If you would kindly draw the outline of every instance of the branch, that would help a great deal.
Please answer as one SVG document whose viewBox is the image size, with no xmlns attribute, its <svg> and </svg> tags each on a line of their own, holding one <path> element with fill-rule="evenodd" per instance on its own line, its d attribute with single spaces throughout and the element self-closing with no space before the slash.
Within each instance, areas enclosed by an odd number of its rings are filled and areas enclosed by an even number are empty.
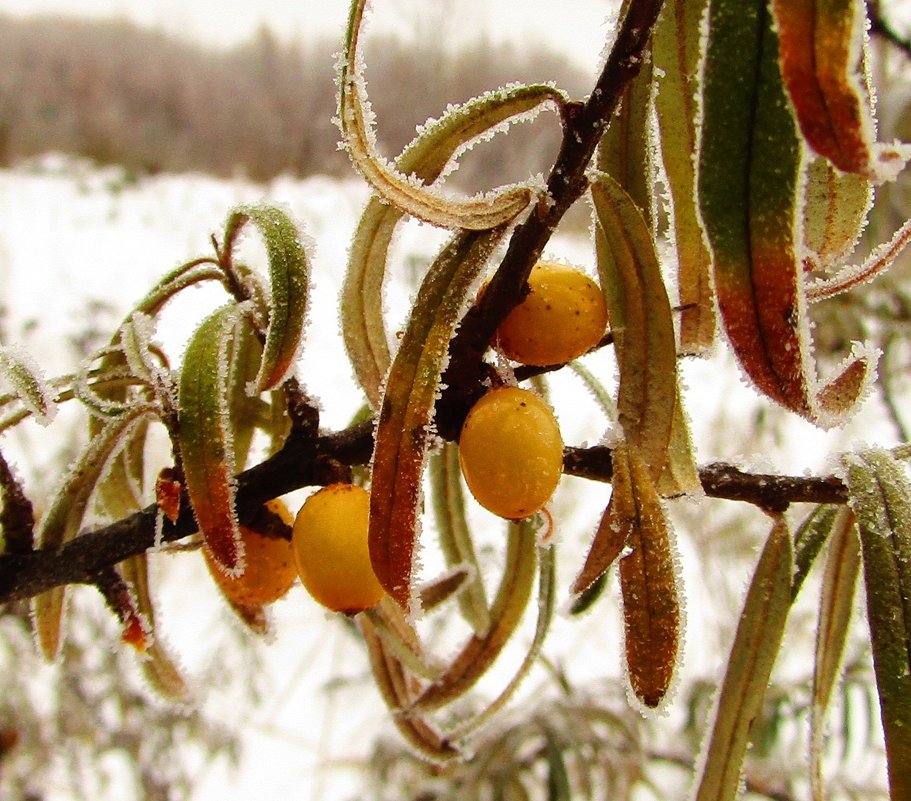
<svg viewBox="0 0 911 801">
<path fill-rule="evenodd" d="M 116 563 L 155 548 L 158 508 L 153 504 L 127 518 L 79 536 L 56 551 L 38 550 L 27 554 L 0 554 L 0 603 L 29 598 L 61 584 L 96 584 Z M 366 421 L 343 431 L 314 438 L 299 432 L 292 435 L 275 455 L 238 475 L 237 512 L 242 524 L 249 524 L 266 501 L 296 489 L 338 481 L 350 466 L 368 464 L 373 450 L 373 421 Z M 792 503 L 846 503 L 848 494 L 842 482 L 834 477 L 796 477 L 748 473 L 728 464 L 714 463 L 699 470 L 706 496 L 750 503 L 769 510 L 782 510 Z M 611 449 L 601 446 L 565 449 L 564 473 L 609 483 L 612 475 Z M 176 524 L 163 520 L 159 543 L 175 542 L 196 532 L 197 526 L 185 494 Z"/>
<path fill-rule="evenodd" d="M 882 13 L 881 0 L 867 0 L 867 10 L 871 32 L 882 37 L 901 50 L 907 58 L 911 58 L 911 39 L 898 33 Z"/>
</svg>

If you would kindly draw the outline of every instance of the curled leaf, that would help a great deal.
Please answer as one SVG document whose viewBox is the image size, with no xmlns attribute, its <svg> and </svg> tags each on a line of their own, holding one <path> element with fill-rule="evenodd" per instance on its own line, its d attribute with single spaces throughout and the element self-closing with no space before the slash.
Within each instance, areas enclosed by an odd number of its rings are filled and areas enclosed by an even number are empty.
<svg viewBox="0 0 911 801">
<path fill-rule="evenodd" d="M 366 206 L 354 236 L 341 298 L 342 329 L 346 347 L 357 377 L 373 408 L 378 408 L 384 380 L 391 361 L 388 335 L 383 318 L 383 287 L 387 266 L 388 253 L 396 226 L 407 211 L 373 196 Z M 567 100 L 562 93 L 548 85 L 511 86 L 480 96 L 467 103 L 449 108 L 440 119 L 426 125 L 396 160 L 396 171 L 427 183 L 437 180 L 462 149 L 481 136 L 499 129 L 506 122 L 524 118 L 549 103 L 561 105 Z"/>
<path fill-rule="evenodd" d="M 354 165 L 381 197 L 391 204 L 424 221 L 449 229 L 488 230 L 510 221 L 530 205 L 532 192 L 528 186 L 520 185 L 505 187 L 481 196 L 463 199 L 445 197 L 401 173 L 376 152 L 364 82 L 359 70 L 357 46 L 367 0 L 352 0 L 344 52 L 340 64 L 339 89 L 339 122 L 346 147 Z"/>
<path fill-rule="evenodd" d="M 238 305 L 227 305 L 212 313 L 197 329 L 187 347 L 180 376 L 178 426 L 185 483 L 199 528 L 216 563 L 229 575 L 239 575 L 243 570 L 243 546 L 234 506 L 234 484 L 235 462 L 231 433 L 227 392 L 230 368 L 230 351 L 243 311 Z"/>
<path fill-rule="evenodd" d="M 417 532 L 417 518 L 424 461 L 430 438 L 435 403 L 450 340 L 460 319 L 476 280 L 504 231 L 497 229 L 487 232 L 465 232 L 455 235 L 436 259 L 421 285 L 387 381 L 376 431 L 370 504 L 369 543 L 372 565 L 379 582 L 400 605 L 409 609 L 412 598 L 412 572 Z"/>
<path fill-rule="evenodd" d="M 309 260 L 300 231 L 286 211 L 272 205 L 241 206 L 232 212 L 227 221 L 225 241 L 231 244 L 242 227 L 248 222 L 255 226 L 266 247 L 270 279 L 270 293 L 269 314 L 261 362 L 258 372 L 250 384 L 249 394 L 255 395 L 275 387 L 283 382 L 290 373 L 302 343 L 310 287 Z"/>
</svg>

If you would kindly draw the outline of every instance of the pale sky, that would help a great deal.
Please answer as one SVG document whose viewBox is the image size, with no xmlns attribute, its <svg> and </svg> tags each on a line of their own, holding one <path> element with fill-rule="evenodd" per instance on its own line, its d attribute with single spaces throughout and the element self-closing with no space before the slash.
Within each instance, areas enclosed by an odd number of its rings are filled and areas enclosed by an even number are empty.
<svg viewBox="0 0 911 801">
<path fill-rule="evenodd" d="M 594 69 L 598 64 L 617 4 L 615 0 L 437 0 L 373 0 L 372 27 L 378 31 L 398 30 L 406 36 L 428 31 L 455 43 L 487 36 L 487 42 L 540 40 L 566 52 L 583 67 Z M 27 14 L 62 13 L 93 17 L 124 17 L 142 24 L 216 45 L 230 45 L 247 39 L 264 23 L 281 37 L 305 39 L 315 34 L 342 35 L 348 9 L 348 0 L 157 0 L 0 0 L 0 13 Z"/>
</svg>

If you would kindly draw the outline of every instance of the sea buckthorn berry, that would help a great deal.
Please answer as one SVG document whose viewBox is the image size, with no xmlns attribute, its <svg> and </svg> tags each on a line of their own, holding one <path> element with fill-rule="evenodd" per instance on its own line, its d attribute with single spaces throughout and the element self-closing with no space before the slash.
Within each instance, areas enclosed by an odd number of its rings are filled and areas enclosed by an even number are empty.
<svg viewBox="0 0 911 801">
<path fill-rule="evenodd" d="M 286 594 L 297 578 L 290 539 L 271 535 L 246 526 L 240 526 L 245 556 L 244 573 L 236 577 L 229 576 L 216 564 L 208 549 L 204 547 L 203 552 L 211 574 L 227 598 L 235 604 L 242 606 L 257 606 L 272 603 Z M 266 503 L 266 508 L 273 513 L 288 527 L 292 526 L 293 518 L 286 505 L 278 499 Z"/>
<path fill-rule="evenodd" d="M 539 397 L 530 391 L 514 387 L 502 387 L 490 391 L 481 398 L 470 411 L 462 427 L 459 443 L 462 471 L 469 489 L 480 504 L 493 513 L 508 519 L 519 519 L 532 515 L 545 505 L 558 485 L 562 472 L 563 443 L 556 419 L 550 407 Z"/>
<path fill-rule="evenodd" d="M 315 600 L 334 611 L 353 614 L 375 605 L 385 593 L 371 567 L 368 543 L 369 492 L 353 484 L 337 483 L 326 486 L 309 497 L 300 509 L 294 524 L 292 541 L 297 569 L 302 582 Z"/>
<path fill-rule="evenodd" d="M 579 357 L 597 344 L 603 336 L 607 325 L 607 310 L 603 293 L 597 283 L 579 269 L 556 263 L 540 262 L 532 270 L 528 280 L 530 292 L 504 319 L 497 331 L 497 344 L 502 353 L 512 360 L 528 365 L 541 366 L 565 363 Z"/>
</svg>

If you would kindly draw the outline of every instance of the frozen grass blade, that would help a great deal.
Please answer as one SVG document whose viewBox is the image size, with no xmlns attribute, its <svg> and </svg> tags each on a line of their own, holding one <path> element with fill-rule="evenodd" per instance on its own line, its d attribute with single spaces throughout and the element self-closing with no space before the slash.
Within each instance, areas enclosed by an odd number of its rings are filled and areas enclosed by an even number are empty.
<svg viewBox="0 0 911 801">
<path fill-rule="evenodd" d="M 536 534 L 533 519 L 510 524 L 504 575 L 491 608 L 491 624 L 486 636 L 473 635 L 434 682 L 427 686 L 413 704 L 414 709 L 424 712 L 439 708 L 459 698 L 485 674 L 517 627 L 527 606 L 533 587 L 537 558 Z"/>
<path fill-rule="evenodd" d="M 781 43 L 781 66 L 783 77 L 803 135 L 816 152 L 824 156 L 841 171 L 861 175 L 877 183 L 894 179 L 911 154 L 907 147 L 876 143 L 876 125 L 862 70 L 866 14 L 866 7 L 862 0 L 774 0 L 772 6 Z"/>
<path fill-rule="evenodd" d="M 713 348 L 716 328 L 716 316 L 711 269 L 711 259 L 699 213 L 696 189 L 696 159 L 700 113 L 698 105 L 701 20 L 707 4 L 706 0 L 665 0 L 663 13 L 655 27 L 652 46 L 656 78 L 655 102 L 660 140 L 661 157 L 668 180 L 673 212 L 673 241 L 676 252 L 680 315 L 679 322 L 680 348 L 684 354 L 706 355 Z"/>
<path fill-rule="evenodd" d="M 230 368 L 230 351 L 243 311 L 238 305 L 227 305 L 216 311 L 203 321 L 188 343 L 180 376 L 178 426 L 185 483 L 199 528 L 217 565 L 229 575 L 240 575 L 243 570 L 243 546 L 234 506 L 234 484 L 235 462 L 229 416 L 229 400 L 226 393 Z"/>
<path fill-rule="evenodd" d="M 440 380 L 448 355 L 448 346 L 478 277 L 503 234 L 503 228 L 488 232 L 465 232 L 455 235 L 433 263 L 420 288 L 387 380 L 375 436 L 370 511 L 369 545 L 374 572 L 385 590 L 406 609 L 412 606 L 412 581 L 423 468 L 430 437 L 435 403 L 440 389 Z"/>
<path fill-rule="evenodd" d="M 358 41 L 367 0 L 352 0 L 344 52 L 340 64 L 339 87 L 339 122 L 346 148 L 355 167 L 382 198 L 413 216 L 435 225 L 450 229 L 489 230 L 511 221 L 529 205 L 533 196 L 531 189 L 524 185 L 504 187 L 481 196 L 464 199 L 446 197 L 401 173 L 377 153 L 370 123 L 370 113 L 363 79 L 359 72 Z"/>
<path fill-rule="evenodd" d="M 884 449 L 875 448 L 845 458 L 845 478 L 860 535 L 868 616 L 881 717 L 885 739 L 891 799 L 911 798 L 911 485 L 903 465 Z"/>
<path fill-rule="evenodd" d="M 69 470 L 37 526 L 36 537 L 39 548 L 54 551 L 77 535 L 82 525 L 88 505 L 109 460 L 129 439 L 132 430 L 155 413 L 149 406 L 136 406 L 128 412 L 111 420 L 99 431 Z M 58 586 L 35 597 L 33 601 L 33 622 L 40 650 L 47 660 L 54 660 L 58 654 L 61 640 L 61 627 L 65 601 L 65 586 Z"/>
<path fill-rule="evenodd" d="M 347 351 L 357 378 L 372 408 L 379 408 L 383 382 L 391 361 L 389 342 L 383 315 L 383 291 L 389 250 L 396 226 L 406 215 L 406 211 L 373 196 L 362 214 L 353 241 L 341 297 L 342 330 Z M 486 94 L 448 110 L 439 120 L 427 124 L 396 160 L 396 170 L 428 184 L 437 180 L 460 151 L 474 141 L 514 119 L 523 119 L 550 102 L 562 110 L 567 98 L 551 86 L 539 85 L 505 87 L 502 91 Z"/>
<path fill-rule="evenodd" d="M 770 11 L 764 0 L 710 0 L 703 94 L 703 118 L 698 187 L 701 211 L 713 257 L 716 292 L 726 332 L 738 360 L 757 388 L 775 401 L 822 427 L 837 425 L 853 412 L 872 379 L 874 354 L 861 346 L 826 385 L 819 384 L 810 338 L 802 264 L 799 253 L 803 237 L 798 225 L 800 180 L 803 146 L 779 70 L 778 41 Z"/>
<path fill-rule="evenodd" d="M 258 206 L 242 206 L 231 213 L 226 224 L 225 242 L 230 246 L 246 223 L 253 224 L 265 243 L 269 267 L 270 283 L 269 315 L 261 366 L 249 389 L 252 396 L 275 387 L 282 383 L 290 374 L 303 341 L 310 284 L 310 264 L 304 244 L 298 228 L 286 212 L 274 206 L 262 205 Z"/>
<path fill-rule="evenodd" d="M 465 500 L 459 463 L 458 446 L 448 441 L 431 461 L 430 470 L 433 506 L 437 523 L 439 544 L 449 567 L 464 566 L 468 572 L 467 582 L 459 594 L 458 601 L 462 615 L 477 635 L 484 636 L 490 628 L 490 612 L 479 565 L 465 514 Z"/>
<path fill-rule="evenodd" d="M 715 701 L 714 722 L 702 748 L 703 760 L 697 774 L 693 801 L 734 801 L 740 794 L 742 767 L 749 741 L 751 724 L 760 713 L 773 666 L 779 651 L 790 606 L 793 559 L 792 541 L 784 519 L 778 519 L 773 526 L 759 559 L 748 590 L 721 687 Z"/>
<path fill-rule="evenodd" d="M 810 777 L 814 801 L 825 801 L 826 796 L 823 778 L 823 759 L 825 740 L 825 722 L 830 702 L 841 672 L 845 647 L 854 610 L 857 582 L 861 567 L 860 546 L 852 512 L 843 508 L 839 514 L 837 524 L 829 545 L 820 603 L 816 643 L 810 724 Z"/>
</svg>

